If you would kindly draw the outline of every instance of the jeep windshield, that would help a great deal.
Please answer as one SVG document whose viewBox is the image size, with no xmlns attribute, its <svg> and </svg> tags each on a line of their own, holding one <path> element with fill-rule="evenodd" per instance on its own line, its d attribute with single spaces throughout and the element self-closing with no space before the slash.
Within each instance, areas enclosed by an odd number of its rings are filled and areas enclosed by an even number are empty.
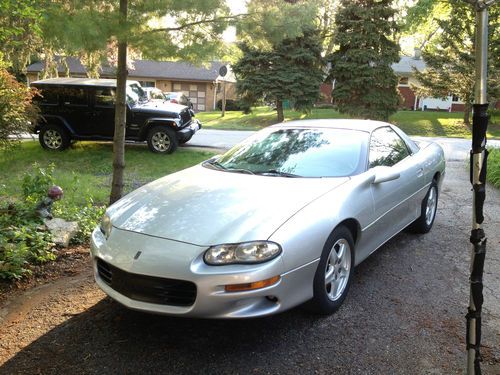
<svg viewBox="0 0 500 375">
<path fill-rule="evenodd" d="M 126 92 L 127 98 L 127 102 L 132 105 L 135 105 L 139 103 L 143 103 L 148 101 L 147 96 L 143 89 L 142 89 L 140 85 L 136 84 L 129 84 L 131 85 L 127 85 Z"/>
</svg>

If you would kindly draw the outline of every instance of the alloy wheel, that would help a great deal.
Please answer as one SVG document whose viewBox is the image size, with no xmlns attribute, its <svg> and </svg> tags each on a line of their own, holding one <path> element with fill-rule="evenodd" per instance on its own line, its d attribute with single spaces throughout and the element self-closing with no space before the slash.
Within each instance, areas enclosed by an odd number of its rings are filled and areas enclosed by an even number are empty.
<svg viewBox="0 0 500 375">
<path fill-rule="evenodd" d="M 433 221 L 436 210 L 437 202 L 437 191 L 435 186 L 432 186 L 430 190 L 429 189 L 429 194 L 427 199 L 427 203 L 425 211 L 425 221 L 428 226 L 431 225 L 432 221 Z"/>
<path fill-rule="evenodd" d="M 170 148 L 171 142 L 170 138 L 166 133 L 160 132 L 154 133 L 151 139 L 151 142 L 154 149 L 159 152 L 165 152 Z"/>
<path fill-rule="evenodd" d="M 59 132 L 55 130 L 50 129 L 45 132 L 43 136 L 43 140 L 45 144 L 48 148 L 56 150 L 60 148 L 63 142 L 62 136 Z"/>
<path fill-rule="evenodd" d="M 331 301 L 335 301 L 341 297 L 347 285 L 349 278 L 349 274 L 351 270 L 351 249 L 347 239 L 342 238 L 337 240 L 330 251 L 325 271 L 325 286 L 328 297 Z"/>
</svg>

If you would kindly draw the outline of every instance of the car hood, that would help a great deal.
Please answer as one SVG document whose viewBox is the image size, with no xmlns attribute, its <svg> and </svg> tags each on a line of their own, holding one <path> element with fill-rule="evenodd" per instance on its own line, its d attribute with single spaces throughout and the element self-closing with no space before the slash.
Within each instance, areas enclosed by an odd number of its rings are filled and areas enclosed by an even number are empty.
<svg viewBox="0 0 500 375">
<path fill-rule="evenodd" d="M 188 107 L 183 105 L 168 102 L 164 101 L 149 101 L 145 103 L 137 104 L 131 108 L 132 112 L 139 113 L 145 113 L 153 115 L 164 116 L 175 117 L 184 110 Z"/>
<path fill-rule="evenodd" d="M 290 178 L 252 175 L 214 170 L 199 165 L 162 178 L 144 186 L 129 194 L 108 208 L 107 212 L 114 226 L 121 229 L 193 244 L 203 246 L 266 239 L 281 225 L 299 210 L 318 197 L 347 181 L 350 178 Z"/>
</svg>

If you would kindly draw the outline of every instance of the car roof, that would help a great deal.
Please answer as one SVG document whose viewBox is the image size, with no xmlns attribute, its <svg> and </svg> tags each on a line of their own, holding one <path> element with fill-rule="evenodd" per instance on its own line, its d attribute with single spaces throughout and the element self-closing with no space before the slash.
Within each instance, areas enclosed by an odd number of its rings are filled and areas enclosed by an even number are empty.
<svg viewBox="0 0 500 375">
<path fill-rule="evenodd" d="M 391 124 L 380 121 L 356 119 L 313 119 L 309 120 L 301 120 L 289 121 L 271 126 L 271 128 L 320 128 L 343 129 L 361 131 L 372 133 L 371 132 L 379 127 L 388 126 L 392 126 Z"/>
<path fill-rule="evenodd" d="M 87 86 L 110 87 L 116 87 L 116 79 L 103 79 L 81 78 L 52 78 L 48 79 L 40 80 L 30 83 L 36 85 L 52 85 L 75 86 Z M 138 81 L 127 80 L 127 85 L 134 84 L 138 84 Z"/>
</svg>

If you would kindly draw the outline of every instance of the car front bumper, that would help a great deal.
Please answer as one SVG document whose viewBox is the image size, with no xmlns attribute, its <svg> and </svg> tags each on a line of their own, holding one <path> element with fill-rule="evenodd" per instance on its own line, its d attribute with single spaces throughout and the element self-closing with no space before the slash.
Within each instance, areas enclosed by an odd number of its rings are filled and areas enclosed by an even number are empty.
<svg viewBox="0 0 500 375">
<path fill-rule="evenodd" d="M 115 300 L 131 309 L 148 312 L 178 316 L 209 318 L 247 318 L 271 315 L 288 309 L 308 300 L 312 297 L 312 282 L 317 265 L 317 260 L 290 271 L 284 271 L 282 256 L 265 263 L 254 265 L 240 265 L 210 266 L 204 263 L 203 255 L 207 248 L 113 228 L 111 235 L 107 240 L 99 229 L 94 230 L 91 241 L 91 251 L 96 282 L 105 293 Z M 189 281 L 196 285 L 196 298 L 191 306 L 178 306 L 145 302 L 120 293 L 104 280 L 98 272 L 97 263 L 98 258 L 130 274 Z M 225 292 L 225 285 L 244 284 L 269 279 L 275 276 L 280 276 L 279 281 L 270 286 L 254 290 L 238 292 Z"/>
<path fill-rule="evenodd" d="M 201 124 L 197 119 L 193 119 L 187 126 L 177 131 L 178 137 L 181 142 L 189 140 L 196 132 L 202 128 Z"/>
</svg>

